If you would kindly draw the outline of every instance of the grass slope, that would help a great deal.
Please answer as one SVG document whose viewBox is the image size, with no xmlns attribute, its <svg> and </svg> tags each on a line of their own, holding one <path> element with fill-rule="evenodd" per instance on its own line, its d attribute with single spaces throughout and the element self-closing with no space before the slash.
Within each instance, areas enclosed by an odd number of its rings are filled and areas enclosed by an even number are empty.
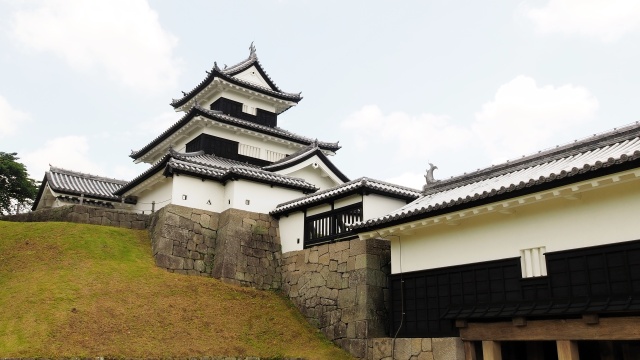
<svg viewBox="0 0 640 360">
<path fill-rule="evenodd" d="M 0 357 L 93 357 L 97 356 L 143 358 L 214 356 L 300 357 L 311 359 L 351 359 L 348 355 L 328 341 L 312 328 L 289 302 L 275 293 L 228 285 L 215 279 L 171 274 L 154 266 L 147 233 L 117 228 L 67 223 L 13 223 L 0 221 Z"/>
</svg>

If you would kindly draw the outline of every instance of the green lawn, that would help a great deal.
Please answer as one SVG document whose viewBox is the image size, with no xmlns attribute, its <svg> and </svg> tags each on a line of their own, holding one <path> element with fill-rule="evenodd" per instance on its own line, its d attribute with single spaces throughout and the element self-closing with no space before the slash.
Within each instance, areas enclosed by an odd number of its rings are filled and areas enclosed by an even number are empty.
<svg viewBox="0 0 640 360">
<path fill-rule="evenodd" d="M 311 359 L 350 359 L 349 355 L 324 338 L 316 329 L 312 328 L 289 302 L 278 294 L 233 286 L 210 278 L 171 274 L 154 266 L 147 231 L 136 231 L 110 227 L 65 223 L 15 223 L 0 221 L 0 357 L 98 357 L 160 358 L 200 356 L 226 356 L 299 357 Z"/>
</svg>

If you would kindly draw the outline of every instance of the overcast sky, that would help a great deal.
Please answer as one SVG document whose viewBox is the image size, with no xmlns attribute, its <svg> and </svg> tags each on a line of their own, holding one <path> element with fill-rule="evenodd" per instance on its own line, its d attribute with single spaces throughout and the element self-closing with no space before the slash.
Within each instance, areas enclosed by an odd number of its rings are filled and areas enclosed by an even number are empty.
<svg viewBox="0 0 640 360">
<path fill-rule="evenodd" d="M 214 63 L 232 65 L 248 57 L 252 40 L 263 68 L 283 91 L 301 92 L 305 99 L 279 117 L 279 127 L 322 141 L 340 141 L 342 148 L 332 160 L 350 178 L 366 176 L 420 188 L 429 161 L 438 166 L 435 178 L 446 178 L 640 120 L 640 0 L 438 1 L 348 1 L 262 0 L 258 1 L 72 0 L 30 1 L 0 0 L 0 151 L 17 152 L 33 177 L 40 181 L 49 165 L 128 180 L 147 169 L 147 164 L 133 164 L 129 152 L 147 144 L 180 117 L 168 103 L 201 82 Z"/>
</svg>

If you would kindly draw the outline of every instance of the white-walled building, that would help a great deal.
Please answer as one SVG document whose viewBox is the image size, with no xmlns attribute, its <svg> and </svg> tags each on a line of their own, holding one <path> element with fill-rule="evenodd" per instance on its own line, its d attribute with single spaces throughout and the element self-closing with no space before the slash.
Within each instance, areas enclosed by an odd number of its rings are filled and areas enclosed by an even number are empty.
<svg viewBox="0 0 640 360">
<path fill-rule="evenodd" d="M 119 196 L 113 194 L 128 182 L 125 181 L 67 170 L 50 166 L 50 170 L 46 172 L 33 205 L 32 210 L 36 210 L 75 204 L 82 204 L 90 206 L 110 208 L 128 208 L 131 204 L 124 204 Z"/>
<path fill-rule="evenodd" d="M 460 336 L 466 343 L 467 359 L 482 348 L 486 359 L 521 359 L 524 354 L 532 354 L 530 359 L 557 358 L 555 353 L 578 354 L 585 358 L 590 353 L 610 353 L 615 359 L 631 359 L 628 354 L 638 354 L 640 333 L 640 228 L 637 224 L 640 212 L 640 124 L 636 124 L 458 177 L 428 184 L 422 196 L 413 202 L 384 216 L 359 223 L 352 228 L 363 239 L 383 237 L 391 242 L 391 332 L 403 337 L 435 338 Z M 573 355 L 560 359 L 578 359 Z"/>
</svg>

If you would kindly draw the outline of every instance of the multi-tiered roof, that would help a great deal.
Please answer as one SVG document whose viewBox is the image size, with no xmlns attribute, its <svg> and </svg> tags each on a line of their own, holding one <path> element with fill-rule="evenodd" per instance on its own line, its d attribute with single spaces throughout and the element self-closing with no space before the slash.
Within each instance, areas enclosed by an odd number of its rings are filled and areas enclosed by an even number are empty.
<svg viewBox="0 0 640 360">
<path fill-rule="evenodd" d="M 264 70 L 258 59 L 258 57 L 253 42 L 250 47 L 250 54 L 248 58 L 234 65 L 220 69 L 215 61 L 211 71 L 207 71 L 207 77 L 189 92 L 183 92 L 183 97 L 172 100 L 171 105 L 177 110 L 182 111 L 186 111 L 198 103 L 198 98 L 205 98 L 214 92 L 225 86 L 232 87 L 245 92 L 265 98 L 272 98 L 275 103 L 279 104 L 279 114 L 299 102 L 302 98 L 301 93 L 290 93 L 282 91 L 273 81 Z M 261 76 L 253 81 L 246 79 L 251 77 L 238 76 L 253 68 Z"/>
</svg>

